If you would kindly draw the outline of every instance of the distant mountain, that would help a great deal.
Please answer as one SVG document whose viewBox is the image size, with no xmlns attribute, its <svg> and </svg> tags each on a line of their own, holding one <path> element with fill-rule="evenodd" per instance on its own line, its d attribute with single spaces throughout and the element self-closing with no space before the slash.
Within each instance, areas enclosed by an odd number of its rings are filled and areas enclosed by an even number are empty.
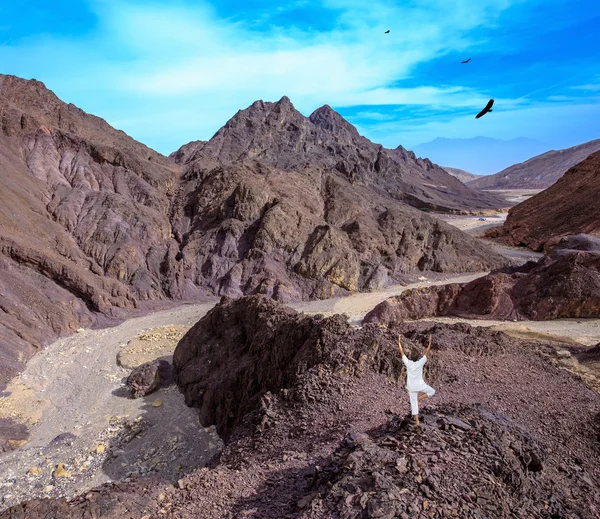
<svg viewBox="0 0 600 519">
<path fill-rule="evenodd" d="M 553 184 L 571 167 L 587 158 L 591 154 L 600 150 L 600 138 L 580 145 L 565 149 L 550 151 L 526 161 L 509 167 L 498 173 L 473 180 L 467 183 L 471 187 L 482 189 L 545 189 Z"/>
<path fill-rule="evenodd" d="M 476 175 L 460 169 L 448 167 L 443 167 L 447 172 L 462 182 L 462 183 L 466 184 L 471 181 L 473 181 L 480 178 L 480 175 Z"/>
<path fill-rule="evenodd" d="M 535 140 L 526 138 L 519 138 L 511 140 L 503 140 L 485 137 L 476 137 L 465 139 L 459 139 L 437 138 L 431 142 L 418 145 L 413 150 L 417 156 L 426 157 L 436 164 L 442 164 L 455 168 L 459 168 L 481 176 L 495 173 L 514 164 L 528 159 L 548 150 L 549 146 Z"/>
<path fill-rule="evenodd" d="M 525 245 L 534 250 L 547 250 L 557 244 L 562 237 L 579 234 L 589 234 L 600 238 L 600 164 L 600 150 L 588 157 L 568 170 L 555 184 L 511 209 L 501 231 L 494 229 L 493 234 L 505 235 L 512 245 Z"/>
</svg>

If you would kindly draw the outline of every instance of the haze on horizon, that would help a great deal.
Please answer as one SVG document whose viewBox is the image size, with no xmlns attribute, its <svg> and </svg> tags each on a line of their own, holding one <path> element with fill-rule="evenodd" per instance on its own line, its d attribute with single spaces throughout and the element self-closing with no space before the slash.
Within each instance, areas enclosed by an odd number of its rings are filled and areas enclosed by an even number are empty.
<svg viewBox="0 0 600 519">
<path fill-rule="evenodd" d="M 564 148 L 600 137 L 600 71 L 597 60 L 600 50 L 600 2 L 580 0 L 575 8 L 568 0 L 415 0 L 404 2 L 326 0 L 317 4 L 299 0 L 283 3 L 263 0 L 204 2 L 180 1 L 167 5 L 149 0 L 61 0 L 51 3 L 40 0 L 0 5 L 0 73 L 41 80 L 60 97 L 102 118 L 165 155 L 191 140 L 208 139 L 236 112 L 256 100 L 275 101 L 286 94 L 304 115 L 327 103 L 373 141 L 393 148 L 400 144 L 410 149 L 438 138 L 467 139 L 479 136 L 507 140 L 523 137 L 550 148 Z M 477 120 L 473 117 L 492 96 L 496 100 L 493 113 Z M 459 63 L 470 56 L 470 64 Z"/>
</svg>

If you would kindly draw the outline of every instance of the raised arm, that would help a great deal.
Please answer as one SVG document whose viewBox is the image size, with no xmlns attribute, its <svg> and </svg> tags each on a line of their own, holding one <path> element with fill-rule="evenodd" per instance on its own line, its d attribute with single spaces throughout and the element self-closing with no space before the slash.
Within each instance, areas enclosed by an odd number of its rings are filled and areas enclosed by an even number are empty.
<svg viewBox="0 0 600 519">
<path fill-rule="evenodd" d="M 425 352 L 424 356 L 427 357 L 428 357 L 431 348 L 432 342 L 432 337 L 433 336 L 429 335 L 429 341 L 428 346 Z"/>
<path fill-rule="evenodd" d="M 401 343 L 400 334 L 398 337 L 398 345 L 400 352 L 402 356 L 405 356 L 405 354 L 401 345 Z"/>
</svg>

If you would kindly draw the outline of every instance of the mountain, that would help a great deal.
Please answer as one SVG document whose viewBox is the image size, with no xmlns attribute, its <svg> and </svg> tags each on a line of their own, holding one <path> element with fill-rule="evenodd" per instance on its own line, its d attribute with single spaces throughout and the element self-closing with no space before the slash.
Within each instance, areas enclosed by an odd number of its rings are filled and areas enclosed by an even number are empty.
<svg viewBox="0 0 600 519">
<path fill-rule="evenodd" d="M 600 151 L 597 151 L 578 164 L 569 169 L 555 184 L 511 209 L 500 233 L 513 245 L 524 245 L 534 250 L 548 250 L 566 236 L 578 234 L 590 234 L 594 236 L 600 236 L 600 169 Z"/>
<path fill-rule="evenodd" d="M 458 212 L 496 209 L 507 206 L 504 199 L 467 188 L 444 170 L 427 159 L 417 159 L 414 154 L 400 146 L 393 150 L 387 149 L 359 135 L 355 128 L 327 105 L 320 108 L 307 118 L 295 109 L 286 96 L 277 103 L 265 103 L 259 100 L 245 110 L 239 112 L 208 142 L 197 141 L 186 145 L 170 156 L 185 167 L 195 162 L 204 170 L 243 161 L 254 160 L 283 171 L 299 171 L 306 167 L 317 167 L 345 178 L 351 183 L 364 186 L 420 208 L 424 207 L 437 210 Z"/>
<path fill-rule="evenodd" d="M 353 127 L 326 106 L 307 119 L 296 111 L 286 97 L 277 103 L 257 102 L 231 119 L 210 141 L 187 144 L 169 160 L 99 119 L 61 101 L 39 81 L 0 75 L 0 384 L 12 376 L 37 350 L 60 335 L 94 325 L 99 319 L 124 317 L 133 310 L 147 308 L 152 301 L 203 299 L 208 293 L 234 295 L 262 293 L 280 300 L 319 298 L 396 283 L 421 271 L 456 272 L 489 269 L 504 261 L 474 239 L 402 202 L 450 208 L 455 197 L 471 208 L 494 206 L 495 197 L 480 196 L 428 161 L 418 160 L 404 149 L 386 150 L 361 138 Z"/>
<path fill-rule="evenodd" d="M 418 145 L 412 150 L 419 156 L 427 157 L 437 164 L 443 164 L 468 171 L 478 175 L 486 175 L 495 173 L 518 162 L 521 162 L 546 151 L 548 147 L 540 142 L 523 137 L 511 140 L 503 140 L 485 137 L 476 137 L 465 139 L 459 139 L 437 138 L 431 142 Z"/>
<path fill-rule="evenodd" d="M 498 173 L 473 180 L 468 182 L 467 186 L 479 189 L 544 189 L 555 183 L 567 170 L 583 160 L 596 151 L 600 150 L 600 138 L 589 142 L 566 149 L 549 151 L 526 161 L 509 167 Z"/>
<path fill-rule="evenodd" d="M 169 248 L 177 245 L 170 235 L 169 213 L 171 188 L 181 169 L 176 164 L 111 127 L 104 121 L 60 100 L 40 82 L 0 75 L 0 383 L 8 378 L 45 343 L 64 333 L 72 332 L 81 326 L 91 326 L 100 314 L 117 317 L 136 307 L 144 300 L 165 298 L 169 295 L 163 287 L 163 262 Z"/>
<path fill-rule="evenodd" d="M 476 179 L 480 178 L 480 175 L 476 175 L 460 169 L 448 167 L 443 167 L 448 173 L 456 178 L 465 184 Z"/>
</svg>

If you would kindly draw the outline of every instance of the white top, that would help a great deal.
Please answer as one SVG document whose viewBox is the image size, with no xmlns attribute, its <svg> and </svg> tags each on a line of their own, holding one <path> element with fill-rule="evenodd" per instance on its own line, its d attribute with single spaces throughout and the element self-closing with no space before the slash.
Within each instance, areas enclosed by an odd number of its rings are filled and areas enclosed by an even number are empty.
<svg viewBox="0 0 600 519">
<path fill-rule="evenodd" d="M 410 392 L 415 392 L 424 390 L 427 386 L 427 385 L 423 379 L 423 366 L 427 361 L 427 357 L 424 356 L 416 362 L 409 360 L 404 354 L 402 357 L 402 361 L 406 367 L 407 373 L 406 389 Z"/>
</svg>

